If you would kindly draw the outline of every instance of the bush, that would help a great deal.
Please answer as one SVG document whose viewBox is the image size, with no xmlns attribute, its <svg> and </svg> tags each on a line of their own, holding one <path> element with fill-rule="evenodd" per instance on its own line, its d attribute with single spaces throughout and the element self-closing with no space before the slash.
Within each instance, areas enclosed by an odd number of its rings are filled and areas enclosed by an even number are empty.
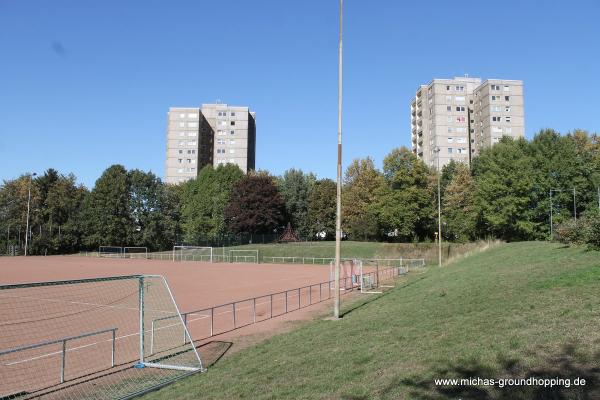
<svg viewBox="0 0 600 400">
<path fill-rule="evenodd" d="M 585 243 L 584 226 L 584 220 L 580 218 L 576 221 L 572 219 L 569 220 L 556 226 L 554 230 L 554 240 L 566 244 L 581 244 Z"/>
<path fill-rule="evenodd" d="M 593 249 L 600 250 L 600 213 L 595 213 L 597 214 L 587 216 L 586 219 L 585 237 L 585 241 L 589 247 Z"/>
<path fill-rule="evenodd" d="M 592 214 L 585 215 L 576 221 L 570 220 L 557 226 L 554 231 L 554 239 L 561 243 L 579 245 L 586 244 L 593 249 L 600 250 L 600 213 L 594 213 Z"/>
</svg>

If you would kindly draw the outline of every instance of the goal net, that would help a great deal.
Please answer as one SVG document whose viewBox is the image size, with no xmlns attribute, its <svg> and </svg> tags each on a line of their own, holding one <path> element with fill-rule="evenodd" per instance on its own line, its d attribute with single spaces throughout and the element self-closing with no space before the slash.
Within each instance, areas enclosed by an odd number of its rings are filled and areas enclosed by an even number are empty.
<svg viewBox="0 0 600 400">
<path fill-rule="evenodd" d="M 116 258 L 121 258 L 123 252 L 123 248 L 119 246 L 100 246 L 98 252 L 99 257 Z"/>
<path fill-rule="evenodd" d="M 259 263 L 259 250 L 229 250 L 229 262 L 233 263 L 237 262 L 252 263 Z"/>
<path fill-rule="evenodd" d="M 110 399 L 121 398 L 148 391 L 203 369 L 202 362 L 194 346 L 166 281 L 162 276 L 136 275 L 126 276 L 0 286 L 0 399 L 43 397 L 49 393 L 51 398 L 72 399 Z M 157 326 L 152 321 L 169 316 L 169 323 Z"/>
<path fill-rule="evenodd" d="M 146 247 L 124 247 L 123 250 L 123 258 L 138 259 L 147 259 L 148 257 L 148 248 Z"/>
<path fill-rule="evenodd" d="M 209 247 L 189 246 L 182 245 L 180 246 L 173 246 L 173 261 L 200 261 L 213 262 L 213 248 Z"/>
</svg>

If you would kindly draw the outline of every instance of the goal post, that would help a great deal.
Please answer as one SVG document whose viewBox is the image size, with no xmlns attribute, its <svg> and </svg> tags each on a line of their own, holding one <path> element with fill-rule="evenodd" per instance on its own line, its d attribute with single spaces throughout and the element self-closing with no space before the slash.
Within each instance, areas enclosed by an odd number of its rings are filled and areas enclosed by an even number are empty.
<svg viewBox="0 0 600 400">
<path fill-rule="evenodd" d="M 238 249 L 234 249 L 229 251 L 229 263 L 241 262 L 250 263 L 254 263 L 259 264 L 259 250 L 250 250 Z"/>
<path fill-rule="evenodd" d="M 23 394 L 42 397 L 47 394 L 64 398 L 92 398 L 101 399 L 124 398 L 149 391 L 194 373 L 205 369 L 165 278 L 158 275 L 132 275 L 75 280 L 31 283 L 0 286 L 0 314 L 4 316 L 0 335 L 0 399 Z M 169 325 L 156 327 L 153 332 L 154 349 L 151 353 L 149 328 L 154 319 L 170 317 Z"/>
<path fill-rule="evenodd" d="M 123 250 L 123 258 L 142 259 L 147 259 L 148 257 L 148 248 L 146 247 L 134 246 L 130 246 L 128 247 L 124 247 Z"/>
<path fill-rule="evenodd" d="M 99 246 L 98 255 L 99 257 L 116 258 L 121 258 L 123 253 L 123 247 L 119 246 Z"/>
<path fill-rule="evenodd" d="M 363 260 L 354 260 L 353 262 L 357 264 L 359 272 L 359 279 L 360 291 L 361 293 L 378 294 L 382 293 L 381 291 L 375 290 L 379 285 L 379 274 L 378 265 L 375 272 L 366 272 L 364 269 Z"/>
<path fill-rule="evenodd" d="M 177 245 L 173 247 L 172 258 L 173 256 L 173 262 L 178 261 L 202 261 L 213 262 L 213 247 L 190 246 L 182 245 Z"/>
</svg>

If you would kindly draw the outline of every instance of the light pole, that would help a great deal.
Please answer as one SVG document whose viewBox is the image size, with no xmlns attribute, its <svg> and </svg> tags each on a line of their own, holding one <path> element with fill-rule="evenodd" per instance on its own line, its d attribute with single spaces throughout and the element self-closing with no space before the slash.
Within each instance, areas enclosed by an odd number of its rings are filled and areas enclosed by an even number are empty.
<svg viewBox="0 0 600 400">
<path fill-rule="evenodd" d="M 338 58 L 338 130 L 337 134 L 338 138 L 337 153 L 337 183 L 336 206 L 336 239 L 335 252 L 334 293 L 334 319 L 339 319 L 340 313 L 340 272 L 341 250 L 341 195 L 342 173 L 342 121 L 343 67 L 343 49 L 342 44 L 343 22 L 343 0 L 339 1 L 339 35 Z"/>
<path fill-rule="evenodd" d="M 441 267 L 442 265 L 442 247 L 441 243 L 442 239 L 441 224 L 441 181 L 440 158 L 440 153 L 441 149 L 438 147 L 434 151 L 437 155 L 437 167 L 438 171 L 437 188 L 438 196 L 437 194 L 438 206 L 438 230 L 437 234 L 438 244 L 438 266 Z"/>
<path fill-rule="evenodd" d="M 25 246 L 24 251 L 24 255 L 27 256 L 28 245 L 29 229 L 29 220 L 30 208 L 31 190 L 32 178 L 38 174 L 35 173 L 30 173 L 30 176 L 28 188 L 28 195 L 26 225 Z"/>
</svg>

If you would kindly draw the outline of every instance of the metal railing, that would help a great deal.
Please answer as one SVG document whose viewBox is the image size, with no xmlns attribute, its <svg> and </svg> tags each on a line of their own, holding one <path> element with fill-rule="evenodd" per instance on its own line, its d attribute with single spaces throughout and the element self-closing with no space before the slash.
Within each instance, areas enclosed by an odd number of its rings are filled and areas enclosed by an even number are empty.
<svg viewBox="0 0 600 400">
<path fill-rule="evenodd" d="M 60 379 L 61 384 L 65 382 L 66 355 L 67 351 L 67 342 L 72 340 L 81 339 L 87 337 L 94 336 L 109 332 L 112 332 L 111 368 L 115 366 L 115 354 L 116 334 L 117 328 L 110 328 L 102 330 L 88 333 L 80 335 L 67 337 L 49 341 L 40 342 L 35 344 L 27 345 L 11 349 L 0 351 L 0 357 L 9 354 L 38 348 L 60 343 L 62 343 L 61 350 Z"/>
<path fill-rule="evenodd" d="M 293 312 L 330 299 L 332 295 L 334 279 L 322 282 L 235 301 L 214 306 L 181 313 L 187 331 L 190 323 L 208 320 L 207 334 L 196 337 L 193 340 L 202 340 L 260 322 Z M 363 277 L 368 277 L 377 287 L 382 282 L 408 273 L 409 266 L 378 269 L 367 273 L 362 273 Z M 360 290 L 360 275 L 355 275 L 340 279 L 340 287 L 343 294 L 356 290 Z M 168 328 L 176 324 L 159 327 L 157 322 L 178 318 L 178 316 L 166 316 L 152 321 L 151 334 L 151 355 L 154 350 L 155 333 L 160 330 Z M 230 314 L 226 321 L 222 321 L 219 327 L 215 318 L 226 314 Z M 262 308 L 263 312 L 261 316 L 257 311 L 257 306 Z M 184 345 L 188 339 L 184 332 L 183 339 Z M 242 314 L 243 309 L 251 312 Z"/>
</svg>

